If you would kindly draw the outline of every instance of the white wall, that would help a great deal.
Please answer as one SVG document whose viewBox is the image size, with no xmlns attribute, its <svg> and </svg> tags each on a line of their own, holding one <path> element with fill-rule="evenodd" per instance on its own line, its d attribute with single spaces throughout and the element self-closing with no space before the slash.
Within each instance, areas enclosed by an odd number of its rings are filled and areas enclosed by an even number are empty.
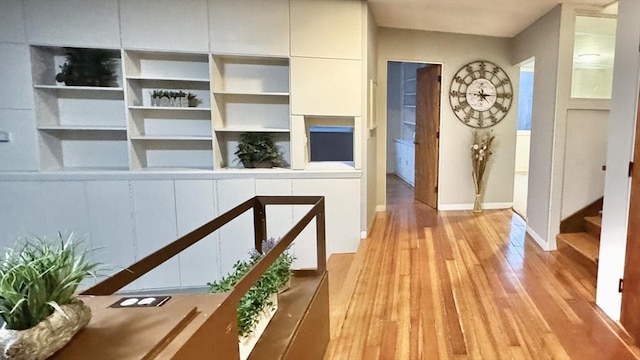
<svg viewBox="0 0 640 360">
<path fill-rule="evenodd" d="M 551 165 L 553 158 L 553 148 L 556 96 L 558 59 L 558 48 L 561 8 L 558 6 L 546 14 L 512 40 L 513 48 L 513 63 L 520 63 L 535 56 L 534 93 L 532 109 L 531 138 L 527 208 L 527 224 L 530 232 L 543 248 L 548 248 L 546 241 L 548 235 L 551 181 Z"/>
<path fill-rule="evenodd" d="M 608 131 L 607 154 L 603 215 L 597 283 L 596 303 L 611 319 L 618 320 L 620 316 L 621 296 L 617 288 L 618 280 L 623 277 L 626 246 L 630 180 L 627 175 L 628 163 L 632 157 L 635 128 L 640 56 L 637 46 L 640 42 L 640 28 L 637 20 L 640 16 L 640 2 L 633 0 L 619 0 L 618 5 L 618 16 L 612 94 Z"/>
<path fill-rule="evenodd" d="M 402 64 L 398 62 L 389 62 L 387 74 L 387 94 L 386 98 L 387 106 L 386 118 L 387 130 L 387 141 L 386 143 L 387 149 L 386 173 L 394 173 L 395 165 L 395 152 L 394 139 L 401 139 L 402 123 L 402 94 L 401 90 L 402 82 Z"/>
<path fill-rule="evenodd" d="M 569 110 L 567 118 L 567 132 L 564 165 L 563 194 L 561 215 L 563 219 L 575 213 L 603 196 L 605 175 L 602 166 L 606 163 L 608 111 L 586 110 Z"/>
<path fill-rule="evenodd" d="M 362 198 L 366 200 L 366 222 L 362 223 L 367 231 L 370 229 L 375 217 L 376 210 L 377 164 L 377 139 L 378 135 L 377 126 L 372 129 L 364 130 L 367 136 L 365 152 L 363 154 L 366 160 L 365 175 L 363 179 L 363 187 L 366 191 Z M 372 79 L 377 86 L 377 26 L 372 13 L 367 4 L 362 4 L 367 8 L 366 12 L 367 20 L 367 37 L 366 66 L 367 74 L 366 79 Z M 373 104 L 367 103 L 367 112 L 362 112 L 370 116 L 378 117 L 376 113 L 377 109 L 373 108 Z M 374 104 L 380 100 L 375 98 L 378 94 L 373 92 Z M 373 113 L 369 113 L 370 107 Z M 372 121 L 367 118 L 367 122 Z"/>
<path fill-rule="evenodd" d="M 508 39 L 500 38 L 381 28 L 379 32 L 378 76 L 379 84 L 378 88 L 379 96 L 384 99 L 387 95 L 387 68 L 386 64 L 387 60 L 410 61 L 443 64 L 441 112 L 439 195 L 438 203 L 440 209 L 471 209 L 474 197 L 474 189 L 470 172 L 471 166 L 467 147 L 471 141 L 472 130 L 457 119 L 449 105 L 448 94 L 453 74 L 462 66 L 471 61 L 479 59 L 487 59 L 503 67 L 510 76 L 514 89 L 518 88 L 518 68 L 514 67 L 510 54 L 510 44 Z M 487 173 L 487 185 L 484 200 L 488 206 L 499 207 L 511 207 L 514 176 L 514 162 L 517 109 L 517 99 L 514 99 L 514 105 L 504 119 L 497 125 L 492 128 L 496 136 L 494 156 Z M 386 165 L 386 145 L 389 135 L 386 128 L 381 128 L 379 134 L 378 147 L 378 204 L 385 204 L 385 171 L 381 171 Z M 378 102 L 378 114 L 386 114 L 386 103 Z"/>
<path fill-rule="evenodd" d="M 517 130 L 516 146 L 515 171 L 518 172 L 528 172 L 529 168 L 530 144 L 531 132 L 527 130 Z"/>
</svg>

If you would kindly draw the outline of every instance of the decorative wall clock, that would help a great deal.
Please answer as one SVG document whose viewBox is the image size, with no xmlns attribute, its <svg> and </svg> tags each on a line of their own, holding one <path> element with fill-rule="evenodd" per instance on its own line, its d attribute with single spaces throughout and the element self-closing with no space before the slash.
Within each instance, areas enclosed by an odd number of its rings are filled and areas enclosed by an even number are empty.
<svg viewBox="0 0 640 360">
<path fill-rule="evenodd" d="M 508 75 L 502 68 L 489 61 L 480 60 L 471 62 L 460 68 L 454 76 L 450 87 L 449 98 L 452 109 L 456 115 L 464 124 L 476 128 L 486 128 L 495 125 L 505 117 L 511 107 L 513 96 L 512 84 Z"/>
</svg>

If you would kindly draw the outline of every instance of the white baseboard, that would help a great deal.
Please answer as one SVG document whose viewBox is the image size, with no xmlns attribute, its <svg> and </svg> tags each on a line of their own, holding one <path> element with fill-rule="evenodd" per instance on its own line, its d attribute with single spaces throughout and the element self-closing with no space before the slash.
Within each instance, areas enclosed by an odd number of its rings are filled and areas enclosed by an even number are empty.
<svg viewBox="0 0 640 360">
<path fill-rule="evenodd" d="M 438 210 L 442 211 L 465 210 L 473 210 L 473 203 L 464 203 L 462 204 L 438 204 Z M 497 209 L 507 209 L 512 207 L 513 203 L 511 202 L 499 202 L 495 203 L 482 203 L 482 209 L 490 210 Z"/>
<path fill-rule="evenodd" d="M 366 239 L 367 237 L 367 231 L 361 231 L 360 238 L 362 239 Z"/>
<path fill-rule="evenodd" d="M 377 205 L 376 208 L 376 212 L 382 212 L 386 211 L 386 205 Z"/>
<path fill-rule="evenodd" d="M 541 248 L 545 251 L 549 251 L 549 245 L 547 241 L 546 241 L 530 227 L 527 224 L 527 232 Z"/>
</svg>

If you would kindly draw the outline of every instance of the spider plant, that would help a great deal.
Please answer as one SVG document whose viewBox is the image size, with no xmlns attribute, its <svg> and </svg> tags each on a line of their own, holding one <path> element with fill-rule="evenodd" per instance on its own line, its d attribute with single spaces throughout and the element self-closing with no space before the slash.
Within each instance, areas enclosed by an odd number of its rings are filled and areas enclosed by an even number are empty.
<svg viewBox="0 0 640 360">
<path fill-rule="evenodd" d="M 87 237 L 76 237 L 73 232 L 66 235 L 58 232 L 58 239 L 52 241 L 34 236 L 30 236 L 21 241 L 12 249 L 7 250 L 0 266 L 0 317 L 5 321 L 7 329 L 16 330 L 28 329 L 36 325 L 56 311 L 64 313 L 60 306 L 71 303 L 74 299 L 74 295 L 81 281 L 88 276 L 95 276 L 94 272 L 99 265 L 87 258 L 88 252 L 85 247 Z"/>
</svg>

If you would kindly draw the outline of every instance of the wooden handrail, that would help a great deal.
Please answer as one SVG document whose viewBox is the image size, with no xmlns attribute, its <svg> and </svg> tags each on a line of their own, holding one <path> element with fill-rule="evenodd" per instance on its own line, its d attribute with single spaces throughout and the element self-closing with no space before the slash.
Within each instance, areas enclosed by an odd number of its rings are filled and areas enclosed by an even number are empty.
<svg viewBox="0 0 640 360">
<path fill-rule="evenodd" d="M 267 205 L 314 205 L 304 217 L 294 225 L 292 229 L 284 235 L 275 247 L 259 261 L 253 267 L 238 283 L 230 293 L 225 304 L 236 304 L 244 294 L 264 273 L 287 248 L 312 220 L 316 217 L 316 226 L 317 272 L 324 272 L 326 268 L 326 251 L 324 203 L 324 196 L 257 196 L 246 201 L 144 258 L 101 282 L 82 292 L 81 295 L 110 295 L 127 285 L 204 238 L 252 208 L 254 216 L 254 240 L 256 250 L 262 251 L 262 241 L 266 239 L 266 213 Z"/>
</svg>

